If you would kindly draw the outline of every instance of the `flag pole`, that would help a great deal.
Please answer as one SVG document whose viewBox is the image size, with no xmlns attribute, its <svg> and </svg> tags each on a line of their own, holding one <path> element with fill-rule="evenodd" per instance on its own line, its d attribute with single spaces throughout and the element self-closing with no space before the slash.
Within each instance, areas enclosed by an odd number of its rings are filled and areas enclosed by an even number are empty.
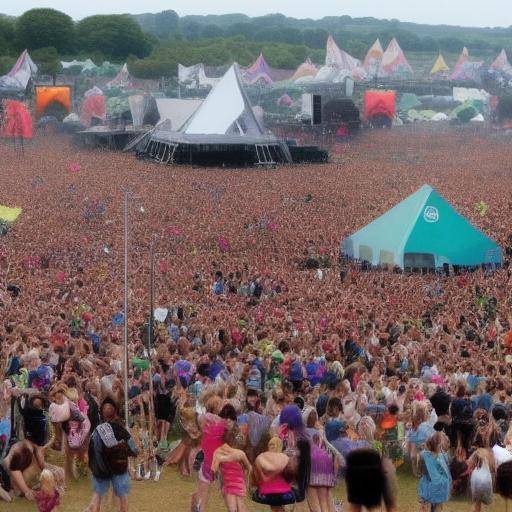
<svg viewBox="0 0 512 512">
<path fill-rule="evenodd" d="M 149 364 L 149 403 L 149 435 L 151 450 L 151 455 L 152 455 L 154 428 L 154 396 L 152 368 L 152 360 L 151 355 L 153 334 L 154 318 L 154 273 L 155 247 L 155 241 L 153 240 L 150 245 L 150 315 L 148 323 L 148 332 L 147 353 Z"/>
<path fill-rule="evenodd" d="M 128 386 L 128 192 L 126 189 L 124 192 L 124 359 L 124 366 L 123 370 L 124 376 L 124 390 L 125 412 L 125 422 L 126 428 L 129 428 L 129 409 Z"/>
</svg>

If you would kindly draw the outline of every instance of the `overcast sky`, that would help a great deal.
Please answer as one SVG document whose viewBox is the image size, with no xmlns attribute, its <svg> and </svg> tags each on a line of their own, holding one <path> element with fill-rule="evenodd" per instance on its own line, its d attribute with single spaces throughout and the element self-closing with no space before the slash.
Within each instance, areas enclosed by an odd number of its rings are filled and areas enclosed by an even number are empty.
<svg viewBox="0 0 512 512">
<path fill-rule="evenodd" d="M 355 17 L 397 18 L 402 21 L 410 21 L 433 24 L 444 24 L 470 26 L 512 26 L 512 0 L 312 0 L 141 0 L 80 0 L 76 1 L 62 0 L 0 0 L 0 12 L 12 15 L 19 15 L 29 9 L 36 7 L 50 7 L 66 12 L 76 20 L 92 14 L 157 12 L 167 9 L 174 9 L 179 15 L 194 14 L 218 14 L 239 12 L 254 16 L 278 12 L 291 16 L 302 18 L 320 18 L 326 16 L 348 15 Z"/>
</svg>

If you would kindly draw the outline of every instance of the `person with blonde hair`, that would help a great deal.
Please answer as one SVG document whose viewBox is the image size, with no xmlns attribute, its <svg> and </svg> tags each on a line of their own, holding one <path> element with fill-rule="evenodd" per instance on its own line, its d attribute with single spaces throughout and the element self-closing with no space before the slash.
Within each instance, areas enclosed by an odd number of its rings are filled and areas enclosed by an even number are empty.
<svg viewBox="0 0 512 512">
<path fill-rule="evenodd" d="M 43 469 L 40 475 L 40 486 L 39 490 L 35 492 L 35 501 L 38 508 L 38 512 L 56 512 L 60 504 L 62 489 L 59 489 L 54 474 L 48 469 Z"/>
<path fill-rule="evenodd" d="M 419 489 L 420 512 L 440 512 L 444 503 L 449 500 L 450 496 L 452 480 L 449 468 L 447 454 L 445 450 L 449 447 L 449 441 L 445 434 L 441 432 L 436 432 L 428 438 L 425 444 L 425 448 L 420 454 L 420 469 L 421 476 L 418 489 Z"/>
</svg>

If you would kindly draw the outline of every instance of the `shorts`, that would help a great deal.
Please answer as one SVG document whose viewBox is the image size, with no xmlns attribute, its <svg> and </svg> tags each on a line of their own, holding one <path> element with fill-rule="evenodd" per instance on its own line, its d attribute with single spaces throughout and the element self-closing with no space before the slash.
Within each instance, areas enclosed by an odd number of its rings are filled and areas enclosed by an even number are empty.
<svg viewBox="0 0 512 512">
<path fill-rule="evenodd" d="M 111 484 L 115 495 L 120 498 L 124 497 L 128 495 L 130 491 L 130 476 L 128 472 L 120 475 L 115 475 L 110 478 L 106 479 L 100 479 L 92 476 L 93 484 L 93 488 L 94 492 L 103 497 L 109 492 Z"/>
</svg>

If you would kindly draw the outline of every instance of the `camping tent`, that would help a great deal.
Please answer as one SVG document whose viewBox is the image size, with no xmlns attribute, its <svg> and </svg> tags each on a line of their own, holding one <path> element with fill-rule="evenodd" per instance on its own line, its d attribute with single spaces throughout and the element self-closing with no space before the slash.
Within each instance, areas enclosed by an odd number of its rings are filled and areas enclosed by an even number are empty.
<svg viewBox="0 0 512 512">
<path fill-rule="evenodd" d="M 4 122 L 2 128 L 2 137 L 12 138 L 29 139 L 33 137 L 33 122 L 29 111 L 27 107 L 24 103 L 14 100 L 5 100 L 4 105 L 5 110 L 4 117 Z"/>
<path fill-rule="evenodd" d="M 450 80 L 455 81 L 479 81 L 480 77 L 480 73 L 483 63 L 484 62 L 474 62 L 469 60 L 469 53 L 468 48 L 464 47 L 460 56 L 450 76 Z"/>
<path fill-rule="evenodd" d="M 363 67 L 367 74 L 368 79 L 373 79 L 377 76 L 381 61 L 384 53 L 379 39 L 377 39 L 368 51 L 363 62 Z"/>
<path fill-rule="evenodd" d="M 114 88 L 127 88 L 132 87 L 132 79 L 129 73 L 128 68 L 126 63 L 125 63 L 115 78 L 108 82 L 106 85 L 107 89 Z"/>
<path fill-rule="evenodd" d="M 292 81 L 300 81 L 305 79 L 314 77 L 317 74 L 318 70 L 309 58 L 299 66 L 292 77 Z"/>
<path fill-rule="evenodd" d="M 393 79 L 410 77 L 413 73 L 412 69 L 396 39 L 394 37 L 390 42 L 382 57 L 378 73 L 379 78 L 395 78 Z"/>
<path fill-rule="evenodd" d="M 362 66 L 360 61 L 339 48 L 332 36 L 329 34 L 326 47 L 326 56 L 325 65 L 320 69 L 315 77 L 315 82 L 325 82 L 338 83 L 343 81 L 348 77 L 357 80 L 364 80 L 366 77 L 366 73 Z"/>
<path fill-rule="evenodd" d="M 491 70 L 495 71 L 499 71 L 503 72 L 507 74 L 512 74 L 512 67 L 508 60 L 507 54 L 504 48 L 496 58 L 491 65 Z"/>
<path fill-rule="evenodd" d="M 243 86 L 238 65 L 234 63 L 184 125 L 176 130 L 168 120 L 159 124 L 142 139 L 137 147 L 142 153 L 162 163 L 172 162 L 205 165 L 234 165 L 238 166 L 258 164 L 269 164 L 291 160 L 291 156 L 284 142 L 265 132 L 257 120 Z"/>
<path fill-rule="evenodd" d="M 244 70 L 243 77 L 244 80 L 247 84 L 252 85 L 257 83 L 262 82 L 269 85 L 273 83 L 272 79 L 270 75 L 270 69 L 264 58 L 263 54 L 261 52 L 257 59 L 252 66 Z"/>
<path fill-rule="evenodd" d="M 69 86 L 38 86 L 35 88 L 36 104 L 36 115 L 39 117 L 43 116 L 46 110 L 53 104 L 58 104 L 64 109 L 67 114 L 69 114 L 71 110 L 71 90 Z"/>
<path fill-rule="evenodd" d="M 0 77 L 0 94 L 24 94 L 30 79 L 37 73 L 38 69 L 36 65 L 30 57 L 27 50 L 24 50 L 12 68 L 7 75 Z"/>
<path fill-rule="evenodd" d="M 365 227 L 343 240 L 342 251 L 347 257 L 369 262 L 373 265 L 383 264 L 396 265 L 402 268 L 438 268 L 446 264 L 465 266 L 477 266 L 483 264 L 500 264 L 502 260 L 501 249 L 495 242 L 471 225 L 469 221 L 458 213 L 449 203 L 430 186 L 424 185 L 417 191 Z"/>
<path fill-rule="evenodd" d="M 202 88 L 215 86 L 219 79 L 217 78 L 211 78 L 207 77 L 204 69 L 204 65 L 201 63 L 188 67 L 178 64 L 178 82 L 190 89 Z"/>
<path fill-rule="evenodd" d="M 449 71 L 449 67 L 448 67 L 442 54 L 440 53 L 437 58 L 430 72 L 431 77 L 436 78 L 441 78 L 446 77 Z"/>
</svg>

